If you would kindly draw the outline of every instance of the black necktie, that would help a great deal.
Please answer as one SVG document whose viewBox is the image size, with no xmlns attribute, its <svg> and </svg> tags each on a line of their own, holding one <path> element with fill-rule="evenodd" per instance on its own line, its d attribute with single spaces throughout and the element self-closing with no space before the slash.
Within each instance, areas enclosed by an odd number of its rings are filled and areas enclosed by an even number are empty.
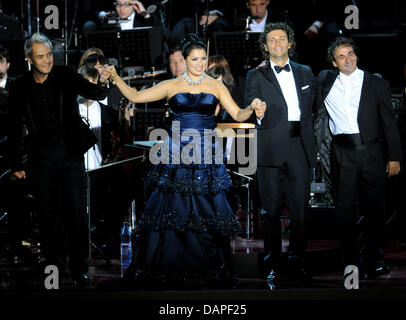
<svg viewBox="0 0 406 320">
<path fill-rule="evenodd" d="M 283 70 L 287 71 L 285 72 L 290 72 L 291 68 L 290 70 L 290 66 L 291 65 L 287 64 L 282 67 L 275 65 L 274 68 L 275 70 L 278 74 Z"/>
</svg>

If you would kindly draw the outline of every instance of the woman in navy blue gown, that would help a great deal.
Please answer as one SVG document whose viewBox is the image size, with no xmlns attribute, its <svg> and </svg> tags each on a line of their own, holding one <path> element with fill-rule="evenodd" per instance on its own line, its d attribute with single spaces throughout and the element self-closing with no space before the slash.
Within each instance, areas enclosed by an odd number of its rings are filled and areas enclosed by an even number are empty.
<svg viewBox="0 0 406 320">
<path fill-rule="evenodd" d="M 141 230 L 132 263 L 126 275 L 149 287 L 166 288 L 209 288 L 228 284 L 230 279 L 227 264 L 230 259 L 230 251 L 229 238 L 239 231 L 240 226 L 226 199 L 225 191 L 231 186 L 231 181 L 223 163 L 223 155 L 215 157 L 216 142 L 204 138 L 215 129 L 215 111 L 219 102 L 236 121 L 246 121 L 255 110 L 257 117 L 262 117 L 267 106 L 257 98 L 247 109 L 239 109 L 224 85 L 206 75 L 207 61 L 206 45 L 194 35 L 188 35 L 183 42 L 182 52 L 186 61 L 186 72 L 178 78 L 161 82 L 156 86 L 142 91 L 138 91 L 128 86 L 117 74 L 114 67 L 109 67 L 112 74 L 112 79 L 126 98 L 135 103 L 149 102 L 167 98 L 173 113 L 172 127 L 165 141 L 157 155 L 166 160 L 153 166 L 146 179 L 146 184 L 154 188 L 139 224 Z M 187 132 L 187 138 L 182 138 Z"/>
</svg>

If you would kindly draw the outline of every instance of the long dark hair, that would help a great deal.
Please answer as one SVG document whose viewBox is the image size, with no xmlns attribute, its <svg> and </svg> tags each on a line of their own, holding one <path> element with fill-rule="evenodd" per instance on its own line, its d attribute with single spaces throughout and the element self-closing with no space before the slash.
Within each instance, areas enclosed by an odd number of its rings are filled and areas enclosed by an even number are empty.
<svg viewBox="0 0 406 320">
<path fill-rule="evenodd" d="M 226 86 L 229 91 L 231 91 L 234 87 L 235 83 L 231 73 L 223 66 L 217 65 L 216 65 L 212 67 L 207 71 L 207 74 L 215 79 L 218 79 L 221 75 L 223 84 Z"/>
<path fill-rule="evenodd" d="M 193 49 L 202 49 L 206 50 L 207 48 L 206 44 L 195 34 L 190 33 L 185 36 L 181 43 L 182 47 L 182 54 L 185 59 L 187 58 L 190 53 Z"/>
</svg>

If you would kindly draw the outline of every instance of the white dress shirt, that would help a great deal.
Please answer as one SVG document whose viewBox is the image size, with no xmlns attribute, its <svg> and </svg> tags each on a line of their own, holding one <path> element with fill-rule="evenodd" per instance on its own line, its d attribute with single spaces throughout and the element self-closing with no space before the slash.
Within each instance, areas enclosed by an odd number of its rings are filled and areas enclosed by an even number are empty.
<svg viewBox="0 0 406 320">
<path fill-rule="evenodd" d="M 126 22 L 120 23 L 121 29 L 122 30 L 129 30 L 134 28 L 133 26 L 134 24 L 135 12 L 134 10 L 133 14 L 131 14 L 127 19 L 129 20 Z"/>
<path fill-rule="evenodd" d="M 351 75 L 347 76 L 340 72 L 335 81 L 330 91 L 325 100 L 325 104 L 330 117 L 329 124 L 330 129 L 333 135 L 342 134 L 354 134 L 359 133 L 359 128 L 357 120 L 360 100 L 364 76 L 364 72 L 357 68 Z"/>
<path fill-rule="evenodd" d="M 282 91 L 285 100 L 288 107 L 288 121 L 300 121 L 301 112 L 300 110 L 298 98 L 295 81 L 292 70 L 288 72 L 288 71 L 283 70 L 279 73 L 276 72 L 274 68 L 276 64 L 271 61 L 270 59 L 271 67 L 277 79 Z M 291 65 L 289 60 L 285 63 Z"/>
<path fill-rule="evenodd" d="M 100 104 L 96 101 L 94 101 L 90 104 L 86 103 L 82 104 L 79 104 L 79 110 L 81 116 L 88 120 L 91 129 L 96 136 L 98 141 L 95 145 L 86 152 L 85 157 L 85 166 L 86 170 L 90 170 L 98 168 L 102 165 L 101 146 L 101 111 Z"/>
<path fill-rule="evenodd" d="M 252 19 L 252 21 L 249 25 L 250 31 L 255 32 L 263 32 L 265 27 L 266 21 L 268 15 L 268 11 L 266 11 L 266 14 L 264 19 L 259 23 Z"/>
<path fill-rule="evenodd" d="M 1 81 L 0 82 L 0 88 L 5 88 L 7 81 L 7 76 Z"/>
</svg>

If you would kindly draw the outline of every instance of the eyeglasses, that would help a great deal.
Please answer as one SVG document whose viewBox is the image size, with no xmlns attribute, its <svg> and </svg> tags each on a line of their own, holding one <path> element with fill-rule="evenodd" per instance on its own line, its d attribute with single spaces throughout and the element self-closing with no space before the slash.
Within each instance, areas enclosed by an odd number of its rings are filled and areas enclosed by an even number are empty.
<svg viewBox="0 0 406 320">
<path fill-rule="evenodd" d="M 118 3 L 116 2 L 114 3 L 115 7 L 120 8 L 122 7 L 127 8 L 132 6 L 132 3 L 127 3 L 129 2 L 125 3 Z"/>
</svg>

